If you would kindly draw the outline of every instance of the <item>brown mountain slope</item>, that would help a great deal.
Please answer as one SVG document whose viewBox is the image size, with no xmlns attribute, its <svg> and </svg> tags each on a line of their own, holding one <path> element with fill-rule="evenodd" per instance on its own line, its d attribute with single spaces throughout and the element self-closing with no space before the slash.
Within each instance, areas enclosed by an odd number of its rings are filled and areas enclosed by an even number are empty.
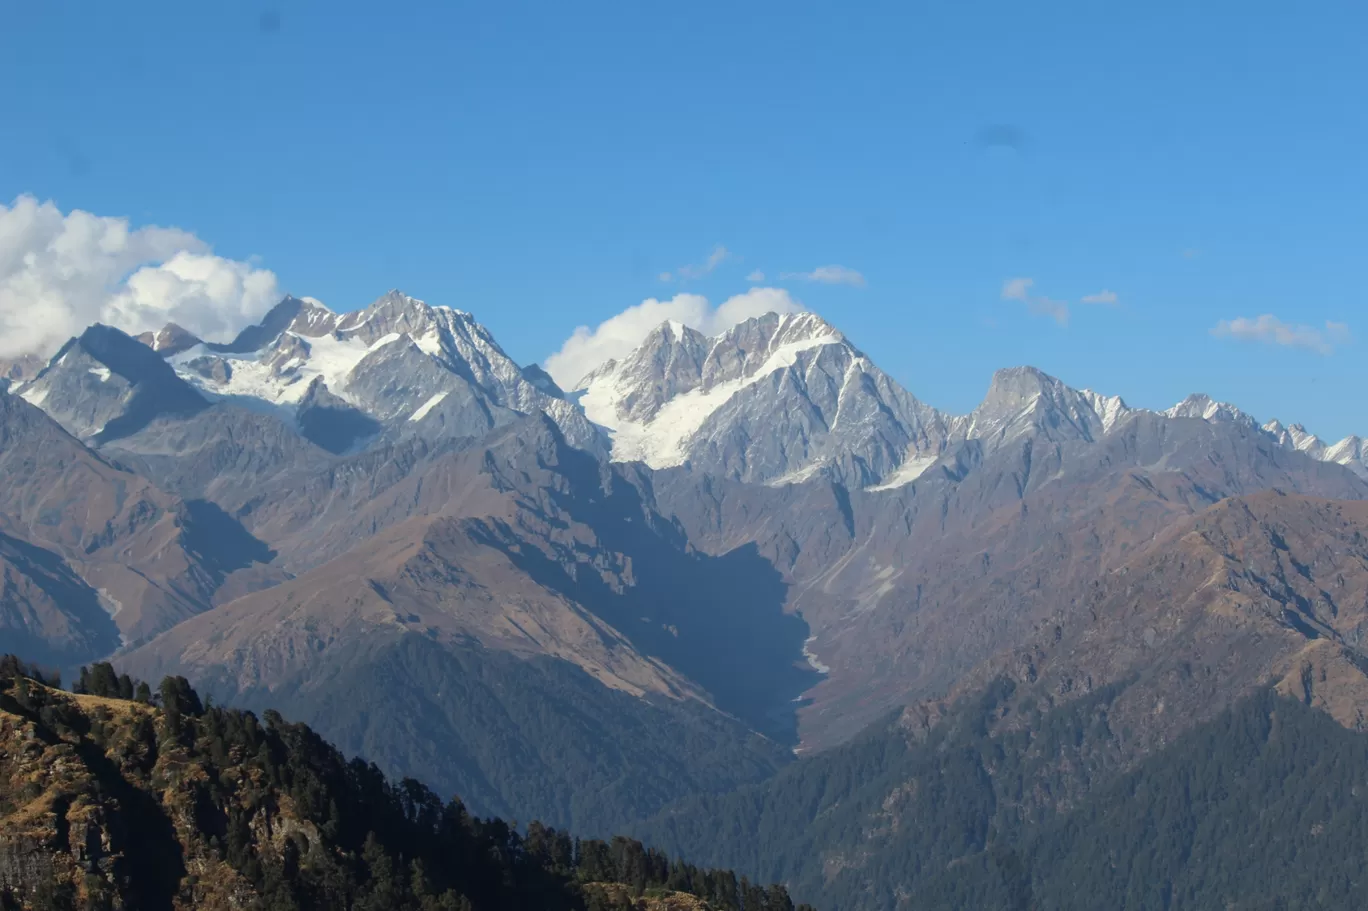
<svg viewBox="0 0 1368 911">
<path fill-rule="evenodd" d="M 708 694 L 707 701 L 767 729 L 776 723 L 770 713 L 796 696 L 816 675 L 800 666 L 804 624 L 779 610 L 785 593 L 773 569 L 750 549 L 714 557 L 694 552 L 678 528 L 653 511 L 632 468 L 607 465 L 568 445 L 550 419 L 533 416 L 496 433 L 476 448 L 428 457 L 419 465 L 371 474 L 357 464 L 333 466 L 309 483 L 264 503 L 251 516 L 253 530 L 309 570 L 288 584 L 240 600 L 130 655 L 126 661 L 141 674 L 152 675 L 181 662 L 200 673 L 212 665 L 244 685 L 269 686 L 325 658 L 327 645 L 349 646 L 359 630 L 418 634 L 450 644 L 469 638 L 493 649 L 565 659 L 612 686 L 631 692 Z"/>
<path fill-rule="evenodd" d="M 264 557 L 264 548 L 211 504 L 188 504 L 155 488 L 149 481 L 93 453 L 34 406 L 17 397 L 0 392 L 0 499 L 0 533 L 55 554 L 100 598 L 126 640 L 143 639 L 209 607 L 215 591 L 227 575 Z M 83 656 L 83 660 L 101 656 L 97 653 Z"/>
<path fill-rule="evenodd" d="M 1283 692 L 1326 711 L 1347 728 L 1368 730 L 1368 657 L 1362 640 L 1368 627 L 1368 502 L 1325 500 L 1270 491 L 1226 500 L 1178 523 L 1099 579 L 1080 603 L 1062 608 L 1043 625 L 1034 642 L 987 661 L 958 684 L 950 699 L 979 690 L 991 679 L 1005 674 L 1021 684 L 1020 696 L 1043 707 L 1073 699 L 1113 683 L 1125 689 L 1111 704 L 1112 717 L 1134 737 L 1132 759 L 1224 709 L 1259 686 L 1272 682 Z M 907 721 L 919 727 L 940 711 L 923 705 L 908 711 Z"/>
<path fill-rule="evenodd" d="M 49 666 L 67 666 L 112 652 L 120 646 L 119 630 L 101 602 L 99 594 L 88 586 L 58 554 L 0 533 L 0 638 L 7 648 Z"/>
<path fill-rule="evenodd" d="M 649 693 L 675 698 L 703 698 L 699 689 L 663 663 L 639 654 L 624 635 L 561 593 L 542 585 L 515 564 L 511 550 L 537 547 L 537 541 L 511 541 L 505 516 L 480 519 L 416 518 L 384 530 L 361 547 L 277 587 L 255 593 L 186 621 L 121 661 L 151 678 L 173 671 L 196 677 L 221 668 L 242 689 L 271 688 L 330 659 L 329 646 L 397 638 L 412 632 L 445 644 L 475 643 L 522 656 L 544 655 L 572 662 L 604 685 L 639 696 Z M 613 583 L 621 586 L 624 567 L 586 566 L 582 570 L 616 576 Z"/>
<path fill-rule="evenodd" d="M 1136 414 L 1095 443 L 1058 443 L 1036 436 L 986 455 L 973 445 L 905 488 L 886 492 L 849 492 L 822 483 L 763 489 L 697 479 L 682 471 L 657 473 L 652 487 L 657 508 L 681 523 L 697 547 L 725 549 L 749 539 L 779 567 L 789 585 L 788 610 L 799 612 L 813 629 L 812 650 L 830 672 L 810 693 L 800 721 L 805 748 L 818 749 L 840 742 L 899 705 L 944 695 L 962 675 L 1003 650 L 1027 641 L 1058 613 L 1085 602 L 1097 581 L 1175 524 L 1225 498 L 1276 488 L 1315 496 L 1349 499 L 1368 498 L 1368 485 L 1348 471 L 1281 448 L 1258 433 L 1237 425 Z"/>
<path fill-rule="evenodd" d="M 421 464 L 373 474 L 338 464 L 305 493 L 263 499 L 254 529 L 307 565 L 294 580 L 217 607 L 119 658 L 120 667 L 149 678 L 175 667 L 223 700 L 250 706 L 284 706 L 341 743 L 391 769 L 467 795 L 481 809 L 526 819 L 530 813 L 595 831 L 647 813 L 684 793 L 721 790 L 765 776 L 791 758 L 792 712 L 778 713 L 816 678 L 800 659 L 806 626 L 781 610 L 785 590 L 773 568 L 750 548 L 714 557 L 694 551 L 677 527 L 650 509 L 633 467 L 608 466 L 569 446 L 551 422 L 531 417 L 465 452 L 430 453 Z"/>
</svg>

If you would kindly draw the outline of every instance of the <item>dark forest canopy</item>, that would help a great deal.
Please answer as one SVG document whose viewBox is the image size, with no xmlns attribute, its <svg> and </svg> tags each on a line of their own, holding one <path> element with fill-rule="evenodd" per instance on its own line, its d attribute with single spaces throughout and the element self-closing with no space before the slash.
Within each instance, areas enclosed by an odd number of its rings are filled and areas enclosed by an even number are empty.
<svg viewBox="0 0 1368 911">
<path fill-rule="evenodd" d="M 55 876 L 0 889 L 0 908 L 170 908 L 173 900 L 222 897 L 190 890 L 210 888 L 187 873 L 186 859 L 203 854 L 235 882 L 250 886 L 250 908 L 445 911 L 449 909 L 627 909 L 639 897 L 674 892 L 696 896 L 714 908 L 732 911 L 794 911 L 783 886 L 762 887 L 729 871 L 694 867 L 627 838 L 579 839 L 534 822 L 522 829 L 503 820 L 474 818 L 457 798 L 445 802 L 417 780 L 389 781 L 373 764 L 346 758 L 307 727 L 267 711 L 261 719 L 248 712 L 205 704 L 184 678 L 168 677 L 156 691 L 101 664 L 82 671 L 73 689 L 101 699 L 83 703 L 46 685 L 54 681 L 8 656 L 0 662 L 0 719 L 26 725 L 51 749 L 73 748 L 96 783 L 82 792 L 78 776 L 51 784 L 61 795 L 0 793 L 0 839 L 16 836 L 8 822 L 25 798 L 41 802 L 52 795 L 69 815 L 81 801 L 100 802 L 118 858 L 74 877 Z M 192 833 L 177 835 L 170 818 L 194 820 Z M 599 883 L 622 884 L 622 888 L 598 888 Z M 188 806 L 165 804 L 183 798 Z"/>
<path fill-rule="evenodd" d="M 1264 688 L 1134 765 L 1117 764 L 1124 733 L 1114 729 L 1109 706 L 1120 690 L 1110 688 L 1035 718 L 1026 727 L 990 734 L 985 720 L 1000 713 L 1012 686 L 1000 682 L 952 712 L 922 741 L 890 722 L 835 750 L 795 763 L 770 782 L 719 797 L 702 796 L 680 803 L 633 833 L 664 849 L 787 883 L 797 897 L 838 911 L 958 911 L 962 909 L 1267 909 L 1368 907 L 1368 736 L 1342 727 L 1325 713 Z"/>
</svg>

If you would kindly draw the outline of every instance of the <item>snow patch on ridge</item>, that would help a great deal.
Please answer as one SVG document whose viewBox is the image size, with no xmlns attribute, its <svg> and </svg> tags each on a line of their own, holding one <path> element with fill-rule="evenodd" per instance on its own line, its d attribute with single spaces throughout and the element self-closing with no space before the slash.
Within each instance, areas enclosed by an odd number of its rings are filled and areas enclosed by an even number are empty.
<svg viewBox="0 0 1368 911">
<path fill-rule="evenodd" d="M 1104 433 L 1109 433 L 1121 418 L 1130 413 L 1131 409 L 1125 403 L 1120 396 L 1107 396 L 1085 388 L 1080 394 L 1088 403 L 1098 417 L 1102 422 Z"/>
<path fill-rule="evenodd" d="M 19 396 L 35 407 L 41 407 L 48 395 L 49 390 L 45 385 L 34 389 L 31 385 L 19 392 Z"/>
<path fill-rule="evenodd" d="M 359 338 L 341 338 L 333 334 L 312 338 L 286 332 L 308 350 L 307 357 L 293 359 L 275 370 L 267 361 L 274 352 L 273 347 L 245 354 L 220 354 L 204 345 L 198 345 L 169 359 L 178 374 L 202 391 L 212 396 L 246 397 L 260 399 L 275 405 L 294 405 L 304 396 L 313 380 L 320 376 L 333 393 L 346 400 L 344 389 L 346 378 L 372 348 Z M 203 378 L 190 364 L 204 357 L 224 359 L 231 369 L 227 382 L 219 383 Z"/>
<path fill-rule="evenodd" d="M 885 491 L 905 486 L 914 481 L 923 474 L 939 460 L 939 455 L 914 455 L 908 458 L 891 473 L 879 484 L 866 488 L 871 491 Z"/>
<path fill-rule="evenodd" d="M 802 653 L 808 663 L 814 670 L 823 675 L 830 674 L 830 667 L 821 662 L 817 655 L 811 649 L 812 644 L 816 641 L 816 637 L 812 636 L 805 640 L 803 646 Z"/>
<path fill-rule="evenodd" d="M 579 402 L 589 420 L 605 429 L 612 439 L 612 461 L 640 461 L 655 469 L 673 467 L 683 464 L 688 443 L 710 416 L 736 394 L 777 371 L 793 366 L 801 352 L 840 341 L 840 337 L 832 333 L 779 345 L 773 350 L 758 370 L 744 377 L 689 391 L 666 402 L 648 421 L 636 422 L 620 418 L 618 406 L 631 390 L 617 384 L 617 374 L 610 372 L 600 375 L 584 390 Z"/>
<path fill-rule="evenodd" d="M 448 392 L 444 391 L 432 396 L 417 409 L 413 413 L 407 420 L 413 422 L 422 420 L 427 414 L 447 397 Z"/>
</svg>

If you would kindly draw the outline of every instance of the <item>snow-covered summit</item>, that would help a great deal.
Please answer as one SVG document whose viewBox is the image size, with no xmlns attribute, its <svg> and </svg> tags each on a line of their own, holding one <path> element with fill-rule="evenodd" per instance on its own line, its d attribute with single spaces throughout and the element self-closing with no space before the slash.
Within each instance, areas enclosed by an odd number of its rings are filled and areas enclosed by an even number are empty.
<svg viewBox="0 0 1368 911">
<path fill-rule="evenodd" d="M 1281 446 L 1304 453 L 1318 460 L 1343 465 L 1368 480 L 1368 454 L 1360 437 L 1352 435 L 1334 444 L 1327 444 L 1300 424 L 1285 425 L 1276 418 L 1260 425 L 1254 417 L 1231 404 L 1217 401 L 1204 394 L 1194 394 L 1162 413 L 1169 418 L 1199 418 L 1205 420 L 1237 423 L 1265 434 Z"/>
<path fill-rule="evenodd" d="M 608 432 L 615 461 L 642 461 L 657 469 L 682 465 L 743 480 L 783 485 L 821 475 L 849 485 L 884 490 L 905 486 L 971 441 L 983 453 L 1033 438 L 1058 443 L 1096 443 L 1144 410 L 1130 407 L 1121 397 L 1073 387 L 1031 366 L 998 370 L 982 403 L 967 415 L 949 415 L 923 404 L 875 366 L 835 328 L 813 313 L 767 315 L 746 321 L 713 338 L 674 322 L 661 324 L 630 354 L 597 367 L 579 383 L 574 393 L 590 420 Z M 1238 423 L 1312 457 L 1343 464 L 1367 478 L 1363 442 L 1355 436 L 1330 447 L 1297 425 L 1260 425 L 1242 410 L 1199 393 L 1158 414 L 1165 418 Z"/>
<path fill-rule="evenodd" d="M 1249 415 L 1231 404 L 1216 401 L 1206 394 L 1191 394 L 1181 402 L 1163 412 L 1164 416 L 1171 418 L 1196 418 L 1208 421 L 1215 421 L 1241 424 L 1252 428 L 1257 426 L 1257 422 Z"/>
<path fill-rule="evenodd" d="M 175 375 L 166 363 L 144 344 L 113 327 L 96 324 L 66 343 L 18 394 L 47 413 L 75 437 L 98 444 L 129 435 L 156 418 L 167 415 L 193 415 L 209 403 Z"/>
<path fill-rule="evenodd" d="M 996 371 L 984 401 L 966 417 L 951 419 L 952 434 L 957 437 L 982 441 L 991 448 L 1026 435 L 1038 435 L 1055 442 L 1074 440 L 1093 441 L 1101 437 L 1132 411 L 1119 396 L 1107 396 L 1088 390 L 1077 390 L 1036 368 L 1025 366 Z"/>
<path fill-rule="evenodd" d="M 247 328 L 230 344 L 202 343 L 163 352 L 180 376 L 211 399 L 232 401 L 299 419 L 300 407 L 310 407 L 324 390 L 337 407 L 349 407 L 395 433 L 422 433 L 434 436 L 477 436 L 517 415 L 544 412 L 554 419 L 573 444 L 596 449 L 601 447 L 601 437 L 576 407 L 532 382 L 471 313 L 448 307 L 434 306 L 393 289 L 363 309 L 339 315 L 315 299 L 286 297 L 258 325 Z"/>
<path fill-rule="evenodd" d="M 945 435 L 936 413 L 911 397 L 878 369 L 838 331 L 815 313 L 770 314 L 745 321 L 712 338 L 673 322 L 660 325 L 627 357 L 600 366 L 577 385 L 578 398 L 589 418 L 610 433 L 614 460 L 642 461 L 655 468 L 689 465 L 745 480 L 781 484 L 822 473 L 862 486 L 876 483 L 911 458 L 938 451 Z"/>
</svg>

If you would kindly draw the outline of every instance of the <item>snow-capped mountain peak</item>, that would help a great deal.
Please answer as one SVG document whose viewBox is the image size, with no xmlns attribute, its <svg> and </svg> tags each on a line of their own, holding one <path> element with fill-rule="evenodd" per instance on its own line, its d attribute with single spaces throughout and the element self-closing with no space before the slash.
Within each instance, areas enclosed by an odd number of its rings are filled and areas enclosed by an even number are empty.
<svg viewBox="0 0 1368 911">
<path fill-rule="evenodd" d="M 712 338 L 672 322 L 660 325 L 629 355 L 601 366 L 579 383 L 576 396 L 590 418 L 612 437 L 614 460 L 643 461 L 656 469 L 688 464 L 747 480 L 781 484 L 823 473 L 863 485 L 878 481 L 910 457 L 939 446 L 940 430 L 929 440 L 922 424 L 936 424 L 937 416 L 885 376 L 839 332 L 815 314 L 768 314 L 745 321 Z"/>
<path fill-rule="evenodd" d="M 1287 426 L 1275 418 L 1261 425 L 1250 415 L 1230 404 L 1216 401 L 1204 394 L 1194 394 L 1162 413 L 1169 418 L 1196 418 L 1209 421 L 1238 423 L 1266 434 L 1281 446 L 1302 452 L 1316 459 L 1341 464 L 1363 477 L 1368 478 L 1368 460 L 1365 456 L 1362 441 L 1358 436 L 1350 436 L 1336 444 L 1328 445 L 1298 422 Z"/>
<path fill-rule="evenodd" d="M 313 298 L 286 297 L 257 325 L 246 329 L 229 345 L 200 343 L 176 352 L 164 351 L 177 373 L 208 397 L 266 409 L 301 422 L 300 409 L 310 409 L 326 391 L 328 401 L 342 403 L 396 433 L 475 437 L 517 415 L 545 412 L 555 420 L 572 443 L 595 450 L 602 447 L 600 435 L 571 403 L 533 383 L 470 312 L 432 305 L 393 289 L 362 310 L 338 315 Z"/>
<path fill-rule="evenodd" d="M 46 411 L 79 437 L 100 441 L 129 434 L 159 415 L 190 414 L 219 399 L 275 414 L 293 423 L 300 433 L 333 452 L 355 451 L 372 441 L 419 435 L 426 439 L 474 439 L 523 415 L 545 413 L 575 446 L 661 469 L 684 465 L 744 481 L 781 485 L 822 477 L 854 487 L 883 490 L 911 484 L 945 457 L 959 459 L 970 440 L 982 452 L 1035 439 L 1072 444 L 1097 442 L 1137 413 L 1119 397 L 1074 388 L 1032 366 L 998 370 L 982 403 L 966 416 L 946 415 L 922 403 L 884 373 L 840 332 L 814 313 L 765 314 L 710 337 L 675 320 L 659 324 L 633 351 L 590 372 L 568 396 L 539 367 L 519 367 L 469 312 L 430 304 L 394 289 L 359 311 L 337 314 L 313 298 L 287 297 L 229 344 L 204 342 L 174 324 L 135 339 L 99 326 L 68 344 L 38 375 L 13 390 Z M 1169 419 L 1238 423 L 1288 449 L 1342 465 L 1368 478 L 1364 441 L 1357 436 L 1329 445 L 1299 424 L 1259 423 L 1238 408 L 1198 393 L 1160 414 Z"/>
<path fill-rule="evenodd" d="M 1104 433 L 1110 432 L 1124 417 L 1133 411 L 1119 395 L 1108 396 L 1088 389 L 1083 389 L 1079 393 L 1089 404 L 1095 414 L 1101 421 Z"/>
<path fill-rule="evenodd" d="M 158 353 L 166 357 L 202 343 L 202 340 L 175 323 L 168 323 L 164 328 L 156 332 L 145 332 L 137 336 L 137 340 Z"/>
<path fill-rule="evenodd" d="M 1093 441 L 1107 433 L 1131 410 L 1119 396 L 1107 396 L 1088 390 L 1077 390 L 1036 368 L 1025 366 L 996 371 L 985 400 L 971 414 L 951 423 L 965 439 L 980 439 L 990 446 L 998 446 L 1025 435 L 1040 435 L 1057 442 L 1076 439 Z"/>
<path fill-rule="evenodd" d="M 1171 418 L 1195 418 L 1205 420 L 1237 423 L 1252 427 L 1258 426 L 1254 418 L 1231 404 L 1216 401 L 1206 394 L 1199 393 L 1190 395 L 1181 402 L 1163 412 L 1164 416 Z"/>
<path fill-rule="evenodd" d="M 104 442 L 128 435 L 162 415 L 190 415 L 207 406 L 207 402 L 169 369 L 164 361 L 139 341 L 114 328 L 97 323 L 66 343 L 37 375 L 18 393 L 30 403 L 41 408 L 73 435 L 84 440 Z"/>
</svg>

